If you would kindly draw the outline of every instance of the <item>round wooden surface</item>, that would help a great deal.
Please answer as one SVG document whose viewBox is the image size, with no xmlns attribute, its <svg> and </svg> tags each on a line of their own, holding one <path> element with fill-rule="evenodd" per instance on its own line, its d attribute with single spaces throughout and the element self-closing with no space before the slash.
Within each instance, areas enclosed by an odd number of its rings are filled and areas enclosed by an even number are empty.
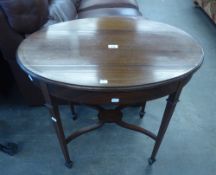
<svg viewBox="0 0 216 175">
<path fill-rule="evenodd" d="M 181 30 L 166 24 L 140 19 L 113 17 L 111 18 L 85 19 L 75 20 L 68 22 L 56 24 L 35 33 L 23 41 L 18 50 L 18 62 L 23 69 L 29 74 L 35 77 L 55 83 L 77 87 L 77 86 L 97 88 L 124 87 L 149 86 L 175 80 L 192 73 L 199 68 L 203 60 L 203 50 L 188 34 Z"/>
</svg>

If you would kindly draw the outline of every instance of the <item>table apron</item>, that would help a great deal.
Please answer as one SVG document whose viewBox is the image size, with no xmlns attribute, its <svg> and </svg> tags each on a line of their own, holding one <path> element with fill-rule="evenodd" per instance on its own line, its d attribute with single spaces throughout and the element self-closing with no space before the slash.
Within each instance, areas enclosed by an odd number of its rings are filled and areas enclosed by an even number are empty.
<svg viewBox="0 0 216 175">
<path fill-rule="evenodd" d="M 178 90 L 180 85 L 182 87 L 189 81 L 190 77 L 185 79 L 181 80 L 170 83 L 155 86 L 155 87 L 132 90 L 110 91 L 112 92 L 106 91 L 84 90 L 80 90 L 74 89 L 70 87 L 64 87 L 57 85 L 51 84 L 47 84 L 48 90 L 50 95 L 52 96 L 63 100 L 72 102 L 78 104 L 97 105 L 110 104 L 125 105 L 142 104 L 142 103 L 147 101 L 152 100 L 166 96 Z"/>
</svg>

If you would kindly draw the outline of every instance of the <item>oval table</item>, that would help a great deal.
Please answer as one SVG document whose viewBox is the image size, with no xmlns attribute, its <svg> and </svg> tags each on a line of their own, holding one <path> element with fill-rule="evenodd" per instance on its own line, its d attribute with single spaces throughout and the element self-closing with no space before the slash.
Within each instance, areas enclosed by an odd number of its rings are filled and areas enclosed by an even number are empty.
<svg viewBox="0 0 216 175">
<path fill-rule="evenodd" d="M 41 88 L 46 101 L 46 105 L 49 109 L 64 156 L 67 167 L 72 167 L 72 162 L 68 153 L 67 144 L 72 140 L 80 135 L 98 128 L 102 126 L 106 123 L 115 123 L 121 126 L 144 134 L 156 141 L 151 155 L 149 159 L 149 164 L 153 163 L 179 98 L 182 89 L 188 82 L 196 70 L 198 70 L 202 63 L 204 54 L 202 49 L 193 39 L 190 35 L 179 29 L 166 24 L 141 19 L 114 17 L 107 17 L 105 18 L 98 18 L 75 20 L 50 26 L 39 31 L 33 34 L 23 41 L 19 47 L 18 52 L 18 62 L 21 67 L 29 76 L 32 81 Z M 122 121 L 123 116 L 121 111 L 124 107 L 138 105 L 142 106 L 147 101 L 160 98 L 168 95 L 167 103 L 157 135 L 146 129 Z M 99 111 L 97 124 L 77 131 L 66 137 L 62 125 L 59 109 L 59 100 L 72 104 L 82 104 L 91 106 Z M 105 104 L 112 104 L 113 109 L 107 109 Z"/>
</svg>

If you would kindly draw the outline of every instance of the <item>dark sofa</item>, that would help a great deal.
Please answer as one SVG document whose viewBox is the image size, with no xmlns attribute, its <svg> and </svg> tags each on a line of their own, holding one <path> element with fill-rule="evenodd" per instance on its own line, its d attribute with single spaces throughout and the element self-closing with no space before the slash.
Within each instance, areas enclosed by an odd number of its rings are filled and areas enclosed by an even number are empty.
<svg viewBox="0 0 216 175">
<path fill-rule="evenodd" d="M 134 18 L 142 16 L 139 10 L 136 0 L 0 0 L 0 55 L 6 60 L 9 65 L 20 91 L 25 99 L 29 105 L 39 105 L 43 104 L 43 99 L 42 95 L 40 91 L 37 87 L 33 85 L 26 74 L 21 70 L 16 61 L 16 51 L 18 46 L 22 41 L 26 37 L 30 34 L 42 28 L 56 23 L 83 18 L 97 17 L 110 16 L 123 16 L 134 17 Z"/>
</svg>

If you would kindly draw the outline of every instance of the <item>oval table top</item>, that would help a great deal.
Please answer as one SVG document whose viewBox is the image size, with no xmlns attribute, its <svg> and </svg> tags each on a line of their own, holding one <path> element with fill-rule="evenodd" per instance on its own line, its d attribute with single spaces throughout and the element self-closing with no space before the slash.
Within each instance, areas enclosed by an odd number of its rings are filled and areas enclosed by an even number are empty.
<svg viewBox="0 0 216 175">
<path fill-rule="evenodd" d="M 37 32 L 31 35 L 22 42 L 18 50 L 18 64 L 30 75 L 43 80 L 55 83 L 74 87 L 107 88 L 120 87 L 127 88 L 152 86 L 182 78 L 192 73 L 199 68 L 203 60 L 203 50 L 194 40 L 190 35 L 179 29 L 166 24 L 142 19 L 115 17 L 108 17 L 104 18 L 96 18 L 76 20 L 52 25 Z"/>
</svg>

